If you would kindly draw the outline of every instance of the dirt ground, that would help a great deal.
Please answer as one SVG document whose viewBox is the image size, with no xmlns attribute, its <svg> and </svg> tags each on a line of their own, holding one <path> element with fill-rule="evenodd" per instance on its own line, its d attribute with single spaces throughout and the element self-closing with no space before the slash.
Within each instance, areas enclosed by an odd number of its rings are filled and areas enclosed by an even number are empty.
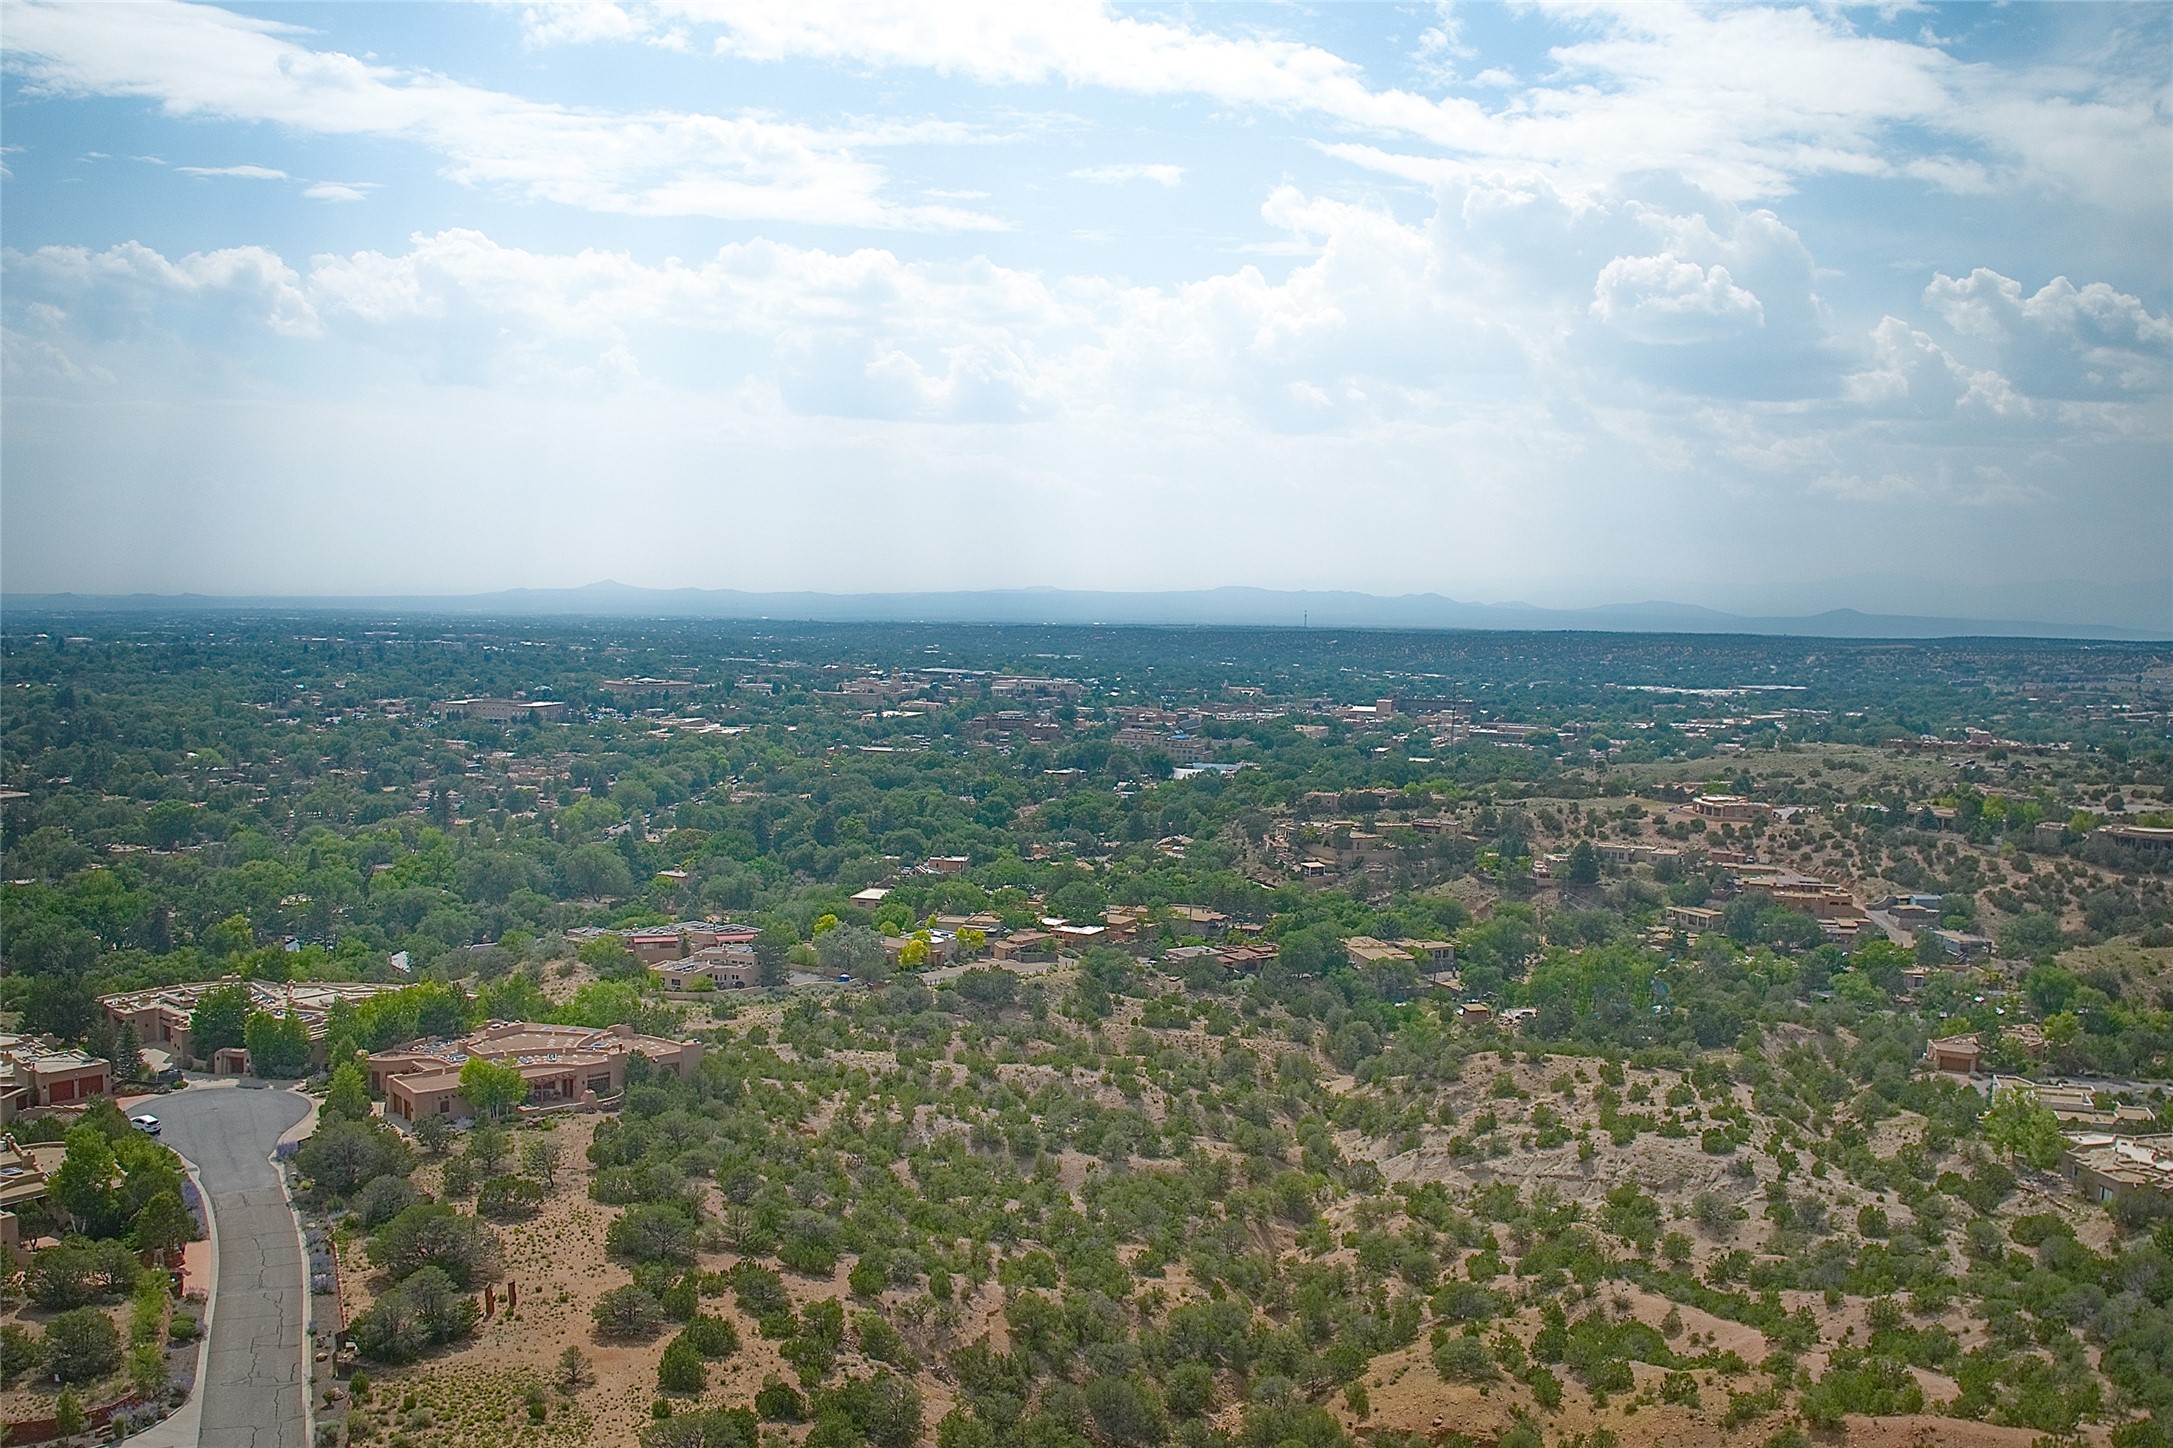
<svg viewBox="0 0 2173 1448">
<path fill-rule="evenodd" d="M 552 1126 L 565 1163 L 541 1213 L 528 1221 L 499 1224 L 505 1273 L 493 1289 L 499 1311 L 482 1323 L 470 1343 L 407 1367 L 368 1368 L 373 1387 L 364 1410 L 388 1426 L 397 1421 L 419 1448 L 569 1448 L 573 1444 L 617 1448 L 634 1443 L 657 1397 L 657 1368 L 670 1333 L 640 1344 L 599 1343 L 592 1330 L 591 1309 L 605 1291 L 628 1281 L 624 1268 L 605 1257 L 605 1233 L 622 1208 L 593 1203 L 587 1195 L 586 1151 L 600 1117 L 571 1117 Z M 795 1382 L 794 1372 L 729 1297 L 705 1301 L 703 1311 L 733 1321 L 742 1346 L 731 1358 L 710 1364 L 708 1388 L 696 1397 L 674 1397 L 677 1408 L 744 1406 L 770 1374 Z M 587 1354 L 593 1380 L 566 1405 L 555 1393 L 546 1423 L 531 1423 L 520 1398 L 530 1383 L 555 1384 L 559 1355 L 571 1344 Z M 960 1304 L 960 1323 L 943 1342 L 970 1340 L 1000 1321 L 1000 1290 L 991 1282 Z M 850 1306 L 847 1258 L 827 1280 L 787 1274 L 784 1285 L 797 1306 L 831 1296 Z M 350 1316 L 368 1307 L 370 1270 L 358 1239 L 342 1253 Z M 952 1394 L 925 1373 L 920 1379 L 929 1425 L 949 1409 Z M 414 1426 L 393 1406 L 412 1395 L 430 1421 Z M 699 1266 L 722 1271 L 740 1260 L 729 1252 L 703 1252 Z M 867 1373 L 872 1366 L 848 1350 L 840 1353 L 839 1371 Z M 435 1193 L 439 1168 L 433 1164 L 417 1170 L 416 1185 Z M 518 1307 L 505 1308 L 508 1284 L 519 1287 Z M 518 1145 L 535 1139 L 531 1127 L 517 1134 Z"/>
</svg>

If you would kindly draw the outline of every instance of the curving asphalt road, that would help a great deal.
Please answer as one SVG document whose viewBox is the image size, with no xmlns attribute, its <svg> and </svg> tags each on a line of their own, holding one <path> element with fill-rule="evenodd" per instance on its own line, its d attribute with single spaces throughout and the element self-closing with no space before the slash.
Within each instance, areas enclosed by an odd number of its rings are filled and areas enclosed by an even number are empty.
<svg viewBox="0 0 2173 1448">
<path fill-rule="evenodd" d="M 307 1116 L 310 1102 L 289 1090 L 253 1087 L 196 1087 L 131 1107 L 153 1112 L 162 1122 L 163 1140 L 196 1165 L 216 1226 L 218 1241 L 217 1287 L 196 1395 L 200 1408 L 198 1448 L 308 1448 L 304 1351 L 308 1302 L 305 1268 L 297 1227 L 271 1156 L 281 1134 Z"/>
</svg>

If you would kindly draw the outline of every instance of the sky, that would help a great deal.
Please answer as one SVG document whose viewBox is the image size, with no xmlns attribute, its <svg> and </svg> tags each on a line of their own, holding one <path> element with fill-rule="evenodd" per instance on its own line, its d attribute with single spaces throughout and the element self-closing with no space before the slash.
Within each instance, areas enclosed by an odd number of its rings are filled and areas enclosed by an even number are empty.
<svg viewBox="0 0 2173 1448">
<path fill-rule="evenodd" d="M 1339 588 L 1565 606 L 1662 599 L 1755 611 L 1841 607 L 2173 628 L 2173 7 L 2158 5 L 1319 4 L 1131 6 L 1084 0 L 545 0 L 490 4 L 5 3 L 0 9 L 1 568 L 8 593 L 389 594 L 623 583 L 768 590 Z"/>
</svg>

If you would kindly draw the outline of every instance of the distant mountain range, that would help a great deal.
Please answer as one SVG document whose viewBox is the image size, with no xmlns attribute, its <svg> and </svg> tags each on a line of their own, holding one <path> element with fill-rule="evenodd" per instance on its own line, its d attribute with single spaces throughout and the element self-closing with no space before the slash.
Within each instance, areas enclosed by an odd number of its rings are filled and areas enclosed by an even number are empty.
<svg viewBox="0 0 2173 1448">
<path fill-rule="evenodd" d="M 573 589 L 516 589 L 466 595 L 351 597 L 221 597 L 202 595 L 11 594 L 0 598 L 0 609 L 13 614 L 212 611 L 331 611 L 518 616 L 663 617 L 830 622 L 918 622 L 1071 625 L 1205 626 L 1572 631 L 1773 635 L 1873 639 L 1992 637 L 2155 640 L 2167 634 L 2126 628 L 2024 620 L 1873 614 L 1844 608 L 1797 616 L 1758 616 L 1661 601 L 1578 608 L 1464 602 L 1429 593 L 1382 596 L 1350 591 L 1294 591 L 1233 587 L 1186 591 L 1128 592 L 1042 589 L 849 594 L 646 588 L 605 581 Z"/>
</svg>

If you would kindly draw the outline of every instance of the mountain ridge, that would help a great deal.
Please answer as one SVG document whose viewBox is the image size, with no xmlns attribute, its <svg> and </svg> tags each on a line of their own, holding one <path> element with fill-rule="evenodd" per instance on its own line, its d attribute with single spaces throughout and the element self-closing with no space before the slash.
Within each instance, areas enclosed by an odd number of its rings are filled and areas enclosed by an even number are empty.
<svg viewBox="0 0 2173 1448">
<path fill-rule="evenodd" d="M 1006 589 L 867 593 L 643 587 L 606 579 L 575 587 L 508 589 L 457 595 L 224 596 L 192 593 L 107 595 L 56 593 L 0 595 L 0 612 L 53 613 L 294 611 L 672 617 L 821 622 L 908 622 L 994 625 L 1349 628 L 1655 633 L 1704 633 L 1846 638 L 2019 637 L 2086 640 L 2160 641 L 2168 634 L 2119 626 L 1869 612 L 1848 607 L 1788 615 L 1748 614 L 1658 599 L 1574 608 L 1550 608 L 1524 603 L 1475 604 L 1431 592 L 1380 595 L 1348 590 L 1280 590 L 1236 585 L 1197 590 L 1109 591 L 1037 587 Z"/>
</svg>

